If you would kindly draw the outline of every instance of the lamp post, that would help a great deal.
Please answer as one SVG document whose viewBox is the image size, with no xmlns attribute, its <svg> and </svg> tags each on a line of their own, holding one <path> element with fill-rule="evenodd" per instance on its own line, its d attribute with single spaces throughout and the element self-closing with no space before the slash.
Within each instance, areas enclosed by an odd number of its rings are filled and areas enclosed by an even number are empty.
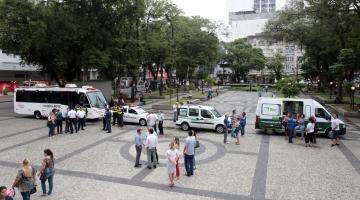
<svg viewBox="0 0 360 200">
<path fill-rule="evenodd" d="M 356 90 L 355 86 L 353 86 L 351 87 L 352 95 L 352 107 L 354 111 L 355 107 L 355 98 L 354 100 L 355 92 L 355 88 Z"/>
<path fill-rule="evenodd" d="M 333 90 L 332 92 L 333 88 L 333 82 L 331 80 L 330 85 L 330 101 L 332 98 L 332 94 Z"/>
</svg>

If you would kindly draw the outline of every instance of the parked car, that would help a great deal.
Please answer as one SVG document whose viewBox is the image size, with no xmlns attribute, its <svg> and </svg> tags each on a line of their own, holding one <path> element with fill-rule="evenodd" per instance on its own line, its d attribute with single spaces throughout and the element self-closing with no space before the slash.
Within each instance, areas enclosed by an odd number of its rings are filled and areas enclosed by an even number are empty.
<svg viewBox="0 0 360 200">
<path fill-rule="evenodd" d="M 219 133 L 223 133 L 224 129 L 223 123 L 224 119 L 224 116 L 219 113 L 215 108 L 208 106 L 196 105 L 192 105 L 194 106 L 184 106 L 180 107 L 179 111 L 178 120 L 176 121 L 176 125 L 181 127 L 182 130 L 187 131 L 191 128 L 214 130 Z"/>
</svg>

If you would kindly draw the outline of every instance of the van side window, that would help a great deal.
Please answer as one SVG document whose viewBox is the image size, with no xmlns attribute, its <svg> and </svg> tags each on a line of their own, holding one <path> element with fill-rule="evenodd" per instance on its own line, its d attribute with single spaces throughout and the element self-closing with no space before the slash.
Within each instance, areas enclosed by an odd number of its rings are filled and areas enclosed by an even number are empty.
<svg viewBox="0 0 360 200">
<path fill-rule="evenodd" d="M 315 108 L 315 117 L 319 118 L 330 119 L 331 119 L 331 116 L 327 113 L 329 112 L 327 112 L 322 108 Z"/>
<path fill-rule="evenodd" d="M 207 110 L 203 110 L 202 108 L 201 113 L 201 117 L 211 119 L 212 115 L 213 114 L 209 111 Z"/>
<path fill-rule="evenodd" d="M 187 108 L 180 108 L 179 111 L 179 116 L 183 116 L 186 117 L 187 115 Z"/>
<path fill-rule="evenodd" d="M 265 115 L 276 116 L 280 116 L 281 112 L 280 114 L 280 105 L 278 104 L 270 104 L 264 103 L 263 105 L 262 103 L 261 114 Z"/>
<path fill-rule="evenodd" d="M 200 116 L 199 115 L 199 109 L 191 108 L 189 110 L 189 116 L 196 117 Z"/>
</svg>

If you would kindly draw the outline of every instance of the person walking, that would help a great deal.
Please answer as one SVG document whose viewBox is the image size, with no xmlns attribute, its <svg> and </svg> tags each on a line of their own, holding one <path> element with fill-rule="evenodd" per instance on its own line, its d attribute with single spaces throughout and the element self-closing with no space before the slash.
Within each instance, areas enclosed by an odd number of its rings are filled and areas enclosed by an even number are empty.
<svg viewBox="0 0 360 200">
<path fill-rule="evenodd" d="M 77 121 L 78 121 L 78 125 L 77 129 L 80 130 L 84 130 L 85 117 L 86 113 L 81 106 L 76 113 Z"/>
<path fill-rule="evenodd" d="M 150 112 L 146 119 L 147 121 L 147 123 L 148 127 L 152 127 L 155 132 L 157 132 L 156 123 L 159 119 L 158 118 L 158 117 L 155 113 L 151 112 Z"/>
<path fill-rule="evenodd" d="M 76 134 L 78 132 L 77 121 L 76 112 L 72 107 L 68 113 L 68 115 L 70 122 L 70 130 L 72 135 L 74 131 L 74 127 L 75 129 Z"/>
<path fill-rule="evenodd" d="M 13 200 L 12 196 L 10 196 L 9 191 L 5 186 L 0 186 L 0 200 Z"/>
<path fill-rule="evenodd" d="M 147 168 L 149 169 L 156 168 L 156 164 L 155 160 L 156 156 L 156 148 L 158 144 L 158 140 L 156 136 L 154 135 L 154 131 L 151 127 L 149 130 L 149 134 L 146 139 L 145 146 L 147 150 L 147 158 L 148 164 Z M 154 159 L 151 159 L 152 158 Z"/>
<path fill-rule="evenodd" d="M 293 118 L 291 113 L 290 115 L 289 113 L 289 116 L 287 121 L 287 125 L 289 136 L 288 134 L 289 139 L 289 143 L 293 143 L 292 139 L 295 135 L 295 129 L 294 131 L 296 124 L 296 119 Z"/>
<path fill-rule="evenodd" d="M 305 132 L 305 147 L 306 147 L 310 146 L 309 142 L 313 143 L 313 137 L 315 133 L 315 121 L 314 117 L 311 116 L 309 119 L 309 122 L 306 127 Z"/>
<path fill-rule="evenodd" d="M 240 128 L 241 136 L 244 136 L 245 132 L 246 120 L 246 114 L 247 113 L 243 112 L 240 118 Z"/>
<path fill-rule="evenodd" d="M 229 142 L 227 140 L 228 132 L 230 125 L 230 123 L 228 115 L 229 114 L 225 114 L 224 121 L 224 138 L 223 140 L 224 144 L 229 144 Z"/>
<path fill-rule="evenodd" d="M 50 137 L 54 135 L 55 133 L 55 129 L 56 123 L 55 125 L 56 121 L 55 123 L 56 119 L 56 109 L 54 109 L 49 113 L 47 121 L 47 125 L 49 129 L 49 131 L 48 136 Z"/>
<path fill-rule="evenodd" d="M 194 158 L 194 153 L 196 142 L 195 140 L 192 136 L 192 132 L 189 131 L 188 136 L 185 141 L 185 144 L 183 152 L 184 156 L 184 161 L 186 172 L 186 176 L 188 176 L 188 177 L 194 174 L 193 172 L 195 170 L 193 169 L 194 165 L 193 160 L 194 162 L 193 156 Z"/>
<path fill-rule="evenodd" d="M 332 140 L 331 138 L 332 142 L 331 147 L 335 146 L 336 145 L 340 145 L 339 133 L 340 129 L 340 122 L 338 118 L 338 114 L 334 114 L 333 118 L 331 120 L 332 136 Z"/>
<path fill-rule="evenodd" d="M 14 182 L 12 186 L 12 188 L 18 187 L 21 194 L 23 200 L 30 200 L 30 196 L 31 194 L 36 192 L 36 177 L 35 179 L 36 174 L 36 170 L 31 166 L 30 161 L 26 158 L 25 158 L 22 163 L 22 169 L 19 170 Z"/>
<path fill-rule="evenodd" d="M 304 132 L 305 128 L 304 123 L 305 123 L 304 118 L 306 117 L 302 114 L 301 113 L 297 120 L 297 126 L 295 127 L 295 131 L 298 130 L 302 131 L 301 132 L 301 140 L 305 139 L 304 138 Z"/>
<path fill-rule="evenodd" d="M 165 119 L 164 115 L 162 111 L 160 111 L 159 120 L 159 124 L 158 125 L 159 129 L 159 133 L 160 135 L 164 135 L 163 127 L 164 119 Z"/>
<path fill-rule="evenodd" d="M 53 190 L 53 180 L 55 172 L 54 167 L 54 157 L 53 152 L 49 149 L 45 149 L 44 152 L 44 159 L 43 159 L 41 167 L 38 173 L 38 175 L 40 178 L 42 190 L 42 194 L 41 196 L 51 195 Z M 48 181 L 49 189 L 47 193 L 46 186 L 46 181 Z"/>
<path fill-rule="evenodd" d="M 176 161 L 178 158 L 178 152 L 175 147 L 175 143 L 172 141 L 169 146 L 171 148 L 166 152 L 167 158 L 167 164 L 166 162 L 168 174 L 169 180 L 169 187 L 173 187 L 175 185 L 174 181 L 175 179 L 176 165 Z"/>
<path fill-rule="evenodd" d="M 105 125 L 107 133 L 111 133 L 112 132 L 111 129 L 111 120 L 112 114 L 109 108 L 106 108 L 105 115 L 104 114 L 105 124 L 107 125 Z"/>
<path fill-rule="evenodd" d="M 180 174 L 179 161 L 180 157 L 179 155 L 176 161 L 176 180 L 179 180 L 180 178 Z M 178 152 L 180 151 L 180 141 L 178 137 L 175 137 L 174 139 L 175 147 Z"/>
<path fill-rule="evenodd" d="M 117 120 L 118 118 L 117 124 L 118 122 L 118 127 L 123 127 L 124 123 L 123 120 L 124 112 L 122 107 L 120 107 L 118 113 L 118 117 Z"/>
<path fill-rule="evenodd" d="M 63 133 L 62 130 L 63 117 L 63 113 L 58 109 L 56 113 L 56 124 L 57 134 L 61 134 Z"/>
<path fill-rule="evenodd" d="M 141 130 L 139 127 L 137 130 L 137 133 L 135 137 L 135 142 L 136 156 L 135 165 L 134 167 L 136 168 L 141 167 L 140 160 L 140 158 L 142 150 L 142 145 Z"/>
</svg>

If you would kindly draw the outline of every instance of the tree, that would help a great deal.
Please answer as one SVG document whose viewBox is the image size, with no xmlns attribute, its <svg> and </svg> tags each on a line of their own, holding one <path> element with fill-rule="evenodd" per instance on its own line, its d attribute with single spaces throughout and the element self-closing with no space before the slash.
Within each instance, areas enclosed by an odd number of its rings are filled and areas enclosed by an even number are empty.
<svg viewBox="0 0 360 200">
<path fill-rule="evenodd" d="M 281 92 L 284 96 L 288 98 L 296 96 L 300 93 L 301 87 L 297 80 L 289 78 L 290 77 L 286 77 L 282 79 L 276 84 L 276 87 L 277 91 Z"/>
<path fill-rule="evenodd" d="M 138 66 L 141 62 L 138 51 L 137 29 L 137 24 L 142 15 L 142 1 L 138 0 L 123 1 L 119 0 L 107 1 L 96 0 L 82 1 L 64 1 L 60 0 L 46 1 L 20 0 L 5 0 L 0 2 L 0 28 L 1 32 L 0 37 L 0 47 L 8 53 L 18 55 L 25 62 L 39 67 L 40 70 L 48 74 L 55 79 L 60 86 L 64 85 L 66 81 L 80 80 L 84 78 L 86 82 L 86 75 L 89 68 L 99 68 L 101 74 L 112 79 L 126 70 L 131 72 L 134 66 Z"/>
<path fill-rule="evenodd" d="M 281 55 L 282 54 L 276 53 L 274 57 L 268 58 L 267 64 L 267 68 L 275 74 L 275 78 L 278 80 L 280 80 L 282 75 L 282 72 L 284 68 L 284 63 L 286 59 L 286 57 Z"/>
<path fill-rule="evenodd" d="M 339 63 L 339 55 L 342 54 L 347 61 L 351 60 L 355 60 L 354 64 L 351 68 L 354 72 L 359 70 L 360 51 L 359 47 L 360 39 L 360 27 L 359 2 L 351 0 L 335 0 L 331 1 L 325 0 L 308 0 L 304 1 L 295 1 L 291 6 L 280 12 L 279 16 L 268 22 L 266 26 L 266 30 L 271 33 L 273 37 L 282 40 L 294 42 L 305 48 L 305 58 L 308 62 L 304 67 L 306 74 L 312 76 L 316 73 L 319 80 L 319 89 L 329 83 L 333 77 L 329 77 L 330 67 Z M 351 69 L 345 79 L 353 79 Z M 341 84 L 338 84 L 338 90 L 342 92 Z M 336 79 L 340 80 L 340 76 Z M 343 49 L 349 49 L 344 51 Z"/>
<path fill-rule="evenodd" d="M 246 80 L 247 75 L 252 69 L 256 70 L 260 70 L 264 68 L 266 59 L 263 54 L 261 49 L 254 48 L 243 39 L 239 39 L 232 42 L 225 44 L 225 48 L 224 61 L 228 63 L 230 67 L 234 72 L 236 82 L 240 82 L 242 80 Z"/>
</svg>

